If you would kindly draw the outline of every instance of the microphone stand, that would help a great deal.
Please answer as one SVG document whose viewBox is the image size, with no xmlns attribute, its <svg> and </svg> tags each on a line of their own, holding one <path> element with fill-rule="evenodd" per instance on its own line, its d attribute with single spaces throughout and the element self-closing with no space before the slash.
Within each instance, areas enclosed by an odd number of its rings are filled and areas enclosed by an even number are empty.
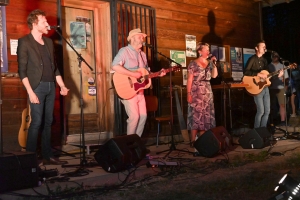
<svg viewBox="0 0 300 200">
<path fill-rule="evenodd" d="M 176 146 L 174 141 L 174 137 L 173 130 L 174 132 L 173 123 L 173 114 L 172 101 L 173 97 L 172 80 L 172 73 L 171 69 L 169 74 L 170 78 L 169 83 L 170 91 L 169 89 L 170 95 L 170 111 L 171 121 L 170 125 L 171 137 L 171 145 L 169 149 L 167 150 L 162 151 L 155 153 L 158 154 L 162 153 L 168 151 L 169 151 L 163 158 L 165 159 L 171 152 L 175 150 L 183 152 L 185 152 L 193 154 L 193 153 L 189 151 L 181 150 L 176 149 Z M 169 64 L 169 68 L 172 68 L 171 64 L 172 62 L 174 63 L 178 66 L 182 67 L 181 64 L 180 64 L 173 60 L 161 53 L 153 49 L 154 51 L 162 56 L 168 60 Z"/>
<path fill-rule="evenodd" d="M 88 67 L 92 72 L 93 70 L 91 67 L 85 60 L 75 49 L 62 35 L 58 30 L 58 27 L 55 27 L 55 30 L 68 45 L 72 50 L 76 53 L 78 62 L 78 66 L 80 73 L 79 72 L 80 76 L 80 126 L 81 142 L 80 146 L 83 150 L 82 151 L 82 158 L 80 154 L 80 158 L 81 160 L 80 163 L 80 168 L 77 170 L 75 171 L 78 171 L 87 166 L 87 162 L 85 152 L 85 146 L 84 127 L 84 121 L 83 106 L 83 102 L 82 83 L 82 70 L 81 65 L 83 61 Z M 74 167 L 79 165 L 62 165 L 62 167 Z"/>
<path fill-rule="evenodd" d="M 287 103 L 286 91 L 284 94 L 284 101 L 285 117 L 285 130 L 282 129 L 276 126 L 275 125 L 275 130 L 279 130 L 283 132 L 284 134 L 283 136 L 279 137 L 275 137 L 274 136 L 275 140 L 280 140 L 293 139 L 297 139 L 290 136 L 290 134 L 287 129 L 288 124 L 287 120 L 287 116 L 286 101 Z M 289 61 L 287 60 L 282 59 L 284 58 L 279 57 L 279 59 L 282 63 L 284 67 L 285 66 L 284 63 L 287 62 L 289 63 Z M 284 89 L 286 88 L 285 77 L 285 72 L 283 72 L 283 78 L 284 82 L 283 80 Z"/>
</svg>

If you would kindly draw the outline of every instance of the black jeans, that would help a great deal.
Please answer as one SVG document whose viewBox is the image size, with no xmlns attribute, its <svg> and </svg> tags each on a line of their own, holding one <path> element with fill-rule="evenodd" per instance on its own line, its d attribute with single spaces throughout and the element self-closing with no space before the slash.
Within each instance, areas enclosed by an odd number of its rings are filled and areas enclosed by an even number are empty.
<svg viewBox="0 0 300 200">
<path fill-rule="evenodd" d="M 43 121 L 43 129 L 41 139 L 42 155 L 44 159 L 48 159 L 53 156 L 51 146 L 51 127 L 53 119 L 53 113 L 55 97 L 55 82 L 40 82 L 39 86 L 38 86 L 34 91 L 38 98 L 41 104 L 34 104 L 30 103 L 31 115 L 31 121 L 28 132 L 26 148 L 26 151 L 32 152 L 36 152 L 37 144 L 37 140 L 40 128 Z"/>
</svg>

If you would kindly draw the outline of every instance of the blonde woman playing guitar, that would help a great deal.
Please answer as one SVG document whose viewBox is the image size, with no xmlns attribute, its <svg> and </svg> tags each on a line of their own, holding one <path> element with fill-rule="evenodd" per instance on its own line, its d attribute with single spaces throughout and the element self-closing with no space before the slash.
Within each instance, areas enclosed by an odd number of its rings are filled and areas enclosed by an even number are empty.
<svg viewBox="0 0 300 200">
<path fill-rule="evenodd" d="M 261 41 L 256 44 L 255 48 L 256 54 L 255 54 L 249 58 L 246 65 L 246 69 L 244 75 L 248 77 L 250 76 L 252 77 L 256 76 L 260 78 L 262 80 L 267 80 L 268 78 L 268 73 L 264 73 L 266 72 L 262 70 L 266 70 L 268 72 L 268 65 L 267 61 L 263 56 L 263 55 L 266 51 L 266 45 L 264 41 Z M 262 127 L 266 127 L 267 125 L 268 118 L 270 111 L 270 96 L 268 87 L 264 87 L 260 93 L 254 96 L 254 100 L 256 105 L 257 110 L 255 118 L 254 127 L 255 128 Z M 278 77 L 281 77 L 283 74 L 283 70 L 280 70 Z"/>
</svg>

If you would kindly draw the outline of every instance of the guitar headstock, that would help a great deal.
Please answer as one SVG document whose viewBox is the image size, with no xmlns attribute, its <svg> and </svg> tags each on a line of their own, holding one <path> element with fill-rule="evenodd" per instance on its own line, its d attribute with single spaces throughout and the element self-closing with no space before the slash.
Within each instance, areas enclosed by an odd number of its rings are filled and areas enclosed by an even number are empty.
<svg viewBox="0 0 300 200">
<path fill-rule="evenodd" d="M 180 72 L 181 70 L 181 66 L 176 66 L 174 70 L 176 72 Z"/>
<path fill-rule="evenodd" d="M 294 64 L 290 64 L 289 67 L 289 68 L 293 69 L 297 68 L 297 63 L 292 63 Z"/>
<path fill-rule="evenodd" d="M 181 66 L 174 66 L 172 70 L 173 71 L 177 72 L 181 71 Z"/>
</svg>

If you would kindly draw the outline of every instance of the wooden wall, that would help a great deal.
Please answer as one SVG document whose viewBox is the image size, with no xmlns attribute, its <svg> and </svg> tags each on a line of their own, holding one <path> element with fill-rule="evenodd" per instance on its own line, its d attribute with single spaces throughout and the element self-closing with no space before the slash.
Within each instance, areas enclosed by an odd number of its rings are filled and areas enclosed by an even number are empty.
<svg viewBox="0 0 300 200">
<path fill-rule="evenodd" d="M 213 44 L 252 48 L 256 41 L 260 40 L 259 29 L 259 19 L 258 4 L 250 0 L 215 0 L 213 1 L 201 0 L 128 0 L 126 1 L 150 6 L 156 9 L 157 41 L 158 51 L 168 56 L 170 50 L 185 50 L 185 34 L 196 35 L 198 41 L 203 41 Z M 57 0 L 12 0 L 8 6 L 6 6 L 7 24 L 8 52 L 8 72 L 2 80 L 2 97 L 3 101 L 2 110 L 2 135 L 3 133 L 4 150 L 10 150 L 11 147 L 17 146 L 17 137 L 21 120 L 21 112 L 26 106 L 26 93 L 17 75 L 17 57 L 14 55 L 10 55 L 9 39 L 17 39 L 30 32 L 26 23 L 26 18 L 29 12 L 38 8 L 46 11 L 48 22 L 53 25 L 57 24 Z M 174 73 L 173 79 L 172 83 L 182 85 L 182 78 L 181 73 Z M 169 76 L 166 76 L 161 79 L 161 87 L 168 86 L 169 82 Z M 57 99 L 55 115 L 59 115 L 60 106 L 59 99 Z M 159 58 L 162 67 L 168 67 L 168 63 L 160 57 Z M 53 38 L 58 37 L 52 29 L 49 36 Z M 56 124 L 59 133 L 60 125 Z M 187 58 L 187 65 L 191 59 Z M 54 140 L 59 142 L 59 139 Z M 185 96 L 183 100 L 185 103 Z"/>
<path fill-rule="evenodd" d="M 8 53 L 8 73 L 2 74 L 2 98 L 3 102 L 2 107 L 2 125 L 3 147 L 4 151 L 13 150 L 18 150 L 19 146 L 17 137 L 21 123 L 21 114 L 24 108 L 26 108 L 27 97 L 27 93 L 20 80 L 17 73 L 18 71 L 17 55 L 10 55 L 10 39 L 17 39 L 29 33 L 30 31 L 26 22 L 27 17 L 30 12 L 35 9 L 39 9 L 46 11 L 47 19 L 50 24 L 57 24 L 57 0 L 12 0 L 6 8 L 7 39 Z M 60 144 L 60 126 L 58 118 L 60 117 L 60 113 L 55 111 L 55 125 L 53 128 L 54 135 L 52 145 Z M 56 111 L 59 111 L 60 107 L 59 98 L 57 98 L 55 103 Z M 55 36 L 53 30 L 47 35 L 52 38 Z"/>
<path fill-rule="evenodd" d="M 150 6 L 156 9 L 157 50 L 166 56 L 170 56 L 170 50 L 186 50 L 185 35 L 187 34 L 196 36 L 197 42 L 201 41 L 220 46 L 225 45 L 227 49 L 231 46 L 246 48 L 253 48 L 256 42 L 260 40 L 259 9 L 258 3 L 248 0 L 216 0 L 212 1 L 202 0 L 129 0 L 127 1 Z M 160 79 L 160 90 L 162 114 L 170 114 L 169 86 L 170 80 L 168 75 Z M 178 93 L 180 99 L 182 90 L 182 97 L 183 113 L 186 118 L 187 111 L 186 90 L 184 86 Z M 183 84 L 181 72 L 172 73 L 172 84 L 181 86 Z M 216 95 L 215 98 L 216 115 L 221 115 L 220 106 L 216 108 L 220 103 L 220 95 Z M 173 104 L 174 124 L 176 128 L 178 125 L 178 119 L 176 111 L 176 103 L 173 99 Z M 158 56 L 160 67 L 168 68 L 168 62 L 159 55 Z M 187 65 L 194 58 L 187 57 Z"/>
<path fill-rule="evenodd" d="M 238 47 L 253 48 L 256 42 L 260 39 L 259 22 L 259 15 L 258 4 L 250 0 L 215 0 L 213 1 L 201 0 L 128 0 L 131 2 L 150 6 L 156 9 L 157 43 L 158 51 L 168 56 L 170 55 L 170 50 L 185 50 L 185 34 L 195 35 L 197 40 L 206 42 L 210 44 L 235 46 Z M 177 84 L 182 83 L 181 75 L 175 78 Z M 167 76 L 163 79 L 162 84 L 164 85 L 169 83 Z M 193 58 L 187 58 L 187 65 L 189 62 Z"/>
</svg>

